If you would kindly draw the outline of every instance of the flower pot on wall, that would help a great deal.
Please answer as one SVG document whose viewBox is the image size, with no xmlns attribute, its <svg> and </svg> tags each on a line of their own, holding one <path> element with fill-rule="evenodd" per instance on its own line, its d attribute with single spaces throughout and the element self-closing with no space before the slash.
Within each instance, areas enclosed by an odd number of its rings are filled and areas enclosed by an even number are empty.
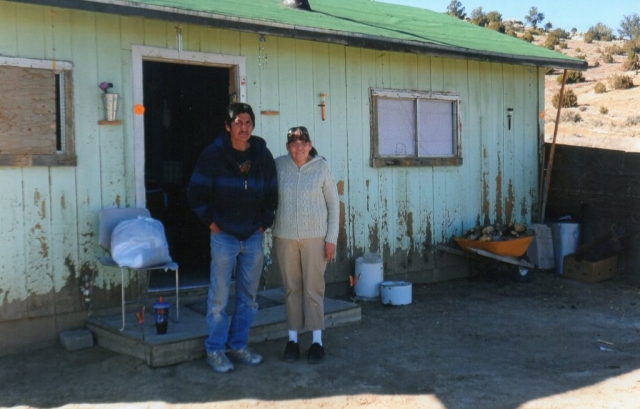
<svg viewBox="0 0 640 409">
<path fill-rule="evenodd" d="M 117 109 L 119 94 L 111 93 L 103 93 L 103 98 L 105 113 L 105 119 L 108 121 L 115 121 L 116 119 Z"/>
</svg>

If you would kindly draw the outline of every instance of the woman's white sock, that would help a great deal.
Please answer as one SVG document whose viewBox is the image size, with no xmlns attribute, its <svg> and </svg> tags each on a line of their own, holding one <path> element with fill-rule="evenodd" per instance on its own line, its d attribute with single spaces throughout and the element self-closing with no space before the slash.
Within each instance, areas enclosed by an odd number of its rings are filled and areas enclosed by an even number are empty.
<svg viewBox="0 0 640 409">
<path fill-rule="evenodd" d="M 313 343 L 317 343 L 321 345 L 321 346 L 323 345 L 322 340 L 322 330 L 314 330 L 313 333 Z"/>
<path fill-rule="evenodd" d="M 289 330 L 289 341 L 294 341 L 292 342 L 298 343 L 298 332 L 296 331 Z"/>
</svg>

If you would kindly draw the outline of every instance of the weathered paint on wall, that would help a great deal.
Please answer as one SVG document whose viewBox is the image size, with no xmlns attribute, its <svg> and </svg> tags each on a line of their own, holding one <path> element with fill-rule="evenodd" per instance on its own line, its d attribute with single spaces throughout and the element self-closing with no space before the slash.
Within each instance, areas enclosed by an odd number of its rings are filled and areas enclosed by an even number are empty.
<svg viewBox="0 0 640 409">
<path fill-rule="evenodd" d="M 372 250 L 384 257 L 386 276 L 420 274 L 420 279 L 435 280 L 449 277 L 439 270 L 429 245 L 443 242 L 478 223 L 531 220 L 538 189 L 539 114 L 543 107 L 544 75 L 538 68 L 442 58 L 366 49 L 187 25 L 182 27 L 183 49 L 247 57 L 247 99 L 257 113 L 263 110 L 280 111 L 280 116 L 257 116 L 256 133 L 265 137 L 275 157 L 284 153 L 284 134 L 291 125 L 307 125 L 319 153 L 328 159 L 340 191 L 341 221 L 337 263 L 331 265 L 327 274 L 329 283 L 347 283 L 355 257 Z M 79 286 L 84 276 L 95 277 L 94 298 L 99 305 L 119 298 L 119 276 L 114 269 L 102 269 L 96 261 L 101 252 L 97 244 L 98 211 L 102 208 L 135 205 L 132 111 L 131 45 L 177 48 L 175 23 L 6 2 L 0 0 L 0 55 L 73 62 L 74 115 L 77 167 L 0 167 L 0 322 L 84 311 Z M 376 168 L 369 166 L 370 130 L 369 91 L 370 87 L 455 92 L 461 95 L 463 166 L 454 167 Z M 97 83 L 107 80 L 114 83 L 114 92 L 121 93 L 121 126 L 98 126 L 103 111 Z M 326 120 L 321 120 L 319 93 L 326 93 Z M 511 129 L 507 126 L 507 108 L 514 108 Z"/>
</svg>

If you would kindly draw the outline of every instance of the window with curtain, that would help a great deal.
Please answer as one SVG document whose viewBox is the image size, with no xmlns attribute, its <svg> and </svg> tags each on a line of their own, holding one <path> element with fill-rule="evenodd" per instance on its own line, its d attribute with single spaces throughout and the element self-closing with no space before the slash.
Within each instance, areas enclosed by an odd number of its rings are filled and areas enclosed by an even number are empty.
<svg viewBox="0 0 640 409">
<path fill-rule="evenodd" d="M 453 166 L 462 164 L 460 140 L 460 98 L 458 94 L 441 92 L 428 92 L 382 89 L 371 89 L 372 131 L 372 143 L 371 162 L 373 167 L 396 166 Z"/>
</svg>

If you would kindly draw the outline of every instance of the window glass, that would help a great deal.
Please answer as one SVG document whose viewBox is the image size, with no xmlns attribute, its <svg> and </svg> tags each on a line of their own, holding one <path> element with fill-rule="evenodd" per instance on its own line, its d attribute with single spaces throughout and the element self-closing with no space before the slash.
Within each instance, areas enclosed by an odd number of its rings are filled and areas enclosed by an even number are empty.
<svg viewBox="0 0 640 409">
<path fill-rule="evenodd" d="M 455 112 L 453 103 L 446 101 L 422 100 L 418 100 L 419 134 L 419 154 L 422 156 L 454 156 L 454 116 Z"/>
<path fill-rule="evenodd" d="M 411 100 L 397 100 L 380 98 L 378 101 L 378 110 L 379 114 L 378 123 L 378 132 L 380 136 L 379 150 L 379 154 L 385 156 L 411 156 L 415 155 L 415 134 L 416 130 L 415 126 L 416 122 L 415 102 Z"/>
</svg>

